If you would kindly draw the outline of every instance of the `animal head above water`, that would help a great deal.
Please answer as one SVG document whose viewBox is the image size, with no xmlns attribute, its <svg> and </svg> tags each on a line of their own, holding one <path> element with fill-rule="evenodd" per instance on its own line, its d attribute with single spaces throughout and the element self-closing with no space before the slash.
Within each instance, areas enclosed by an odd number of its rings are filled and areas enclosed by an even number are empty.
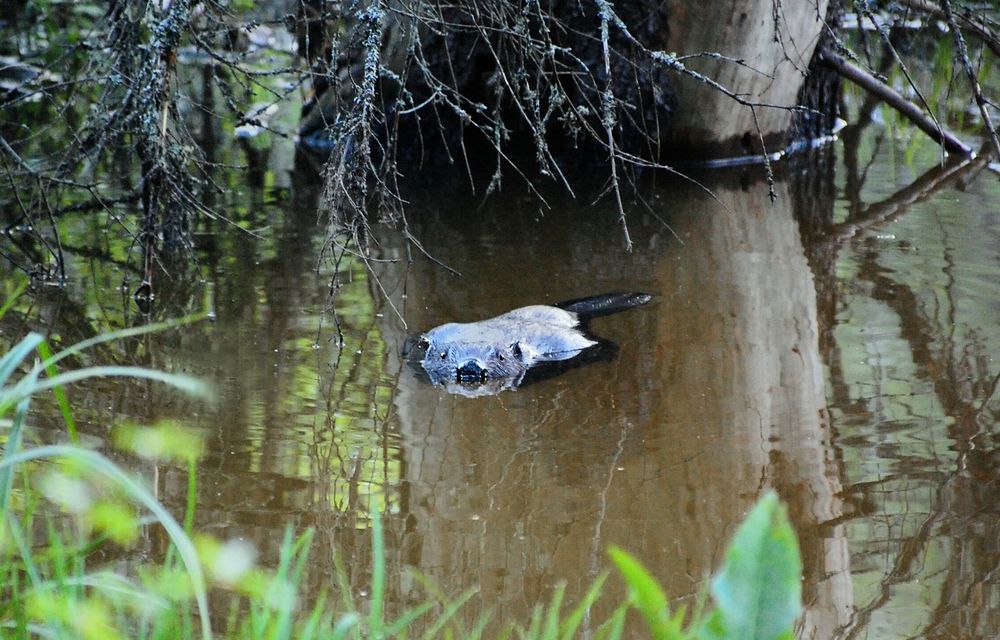
<svg viewBox="0 0 1000 640">
<path fill-rule="evenodd" d="M 613 351 L 614 345 L 590 336 L 583 326 L 588 318 L 614 313 L 646 303 L 651 297 L 646 294 L 625 294 L 608 294 L 575 300 L 553 306 L 535 305 L 524 307 L 478 322 L 444 324 L 420 336 L 415 349 L 408 350 L 408 360 L 414 365 L 418 364 L 431 382 L 451 392 L 469 396 L 490 395 L 518 387 L 531 369 L 545 369 L 548 376 L 581 363 L 588 352 L 597 360 Z M 606 347 L 599 353 L 593 353 L 601 346 Z"/>
<path fill-rule="evenodd" d="M 467 384 L 484 383 L 488 381 L 506 378 L 519 378 L 531 364 L 517 341 L 506 345 L 505 341 L 495 344 L 486 342 L 450 341 L 432 337 L 431 331 L 425 338 L 427 342 L 427 350 L 422 362 L 423 368 L 434 382 L 454 381 Z"/>
</svg>

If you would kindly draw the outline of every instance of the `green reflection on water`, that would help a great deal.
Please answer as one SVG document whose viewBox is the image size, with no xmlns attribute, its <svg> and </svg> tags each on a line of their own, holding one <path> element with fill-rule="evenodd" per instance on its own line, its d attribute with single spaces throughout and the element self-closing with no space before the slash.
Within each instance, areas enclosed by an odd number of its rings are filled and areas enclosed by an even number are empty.
<svg viewBox="0 0 1000 640">
<path fill-rule="evenodd" d="M 885 638 L 908 637 L 950 628 L 959 609 L 974 616 L 975 624 L 964 629 L 976 638 L 990 635 L 991 607 L 971 606 L 964 595 L 990 573 L 992 551 L 954 531 L 957 522 L 989 526 L 974 477 L 985 471 L 974 450 L 995 448 L 995 410 L 983 409 L 1000 360 L 1000 293 L 994 268 L 1000 263 L 998 211 L 1000 188 L 990 179 L 966 191 L 947 190 L 904 210 L 906 214 L 867 231 L 842 248 L 835 268 L 841 294 L 833 334 L 839 352 L 828 364 L 828 391 L 847 483 L 845 495 L 865 502 L 865 516 L 852 518 L 848 526 L 855 611 L 851 626 Z M 847 194 L 869 202 L 883 197 L 886 186 L 896 181 L 898 163 L 883 149 L 861 194 Z M 907 157 L 918 166 L 934 166 L 936 149 L 907 149 Z M 837 218 L 847 220 L 851 206 L 841 201 Z"/>
</svg>

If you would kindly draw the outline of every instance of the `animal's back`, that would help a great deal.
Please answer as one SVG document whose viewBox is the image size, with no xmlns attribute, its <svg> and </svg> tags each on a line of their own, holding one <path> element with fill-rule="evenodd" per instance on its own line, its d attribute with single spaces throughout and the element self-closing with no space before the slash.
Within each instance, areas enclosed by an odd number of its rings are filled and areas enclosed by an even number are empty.
<svg viewBox="0 0 1000 640">
<path fill-rule="evenodd" d="M 564 328 L 572 328 L 578 325 L 577 314 L 554 306 L 544 305 L 530 305 L 513 310 L 484 322 L 513 323 L 531 324 Z"/>
<path fill-rule="evenodd" d="M 516 342 L 518 338 L 526 333 L 535 333 L 546 328 L 555 329 L 571 329 L 578 324 L 576 314 L 556 307 L 544 305 L 533 305 L 519 308 L 491 318 L 475 322 L 463 323 L 447 323 L 429 331 L 426 336 L 431 343 L 477 342 L 502 344 Z"/>
</svg>

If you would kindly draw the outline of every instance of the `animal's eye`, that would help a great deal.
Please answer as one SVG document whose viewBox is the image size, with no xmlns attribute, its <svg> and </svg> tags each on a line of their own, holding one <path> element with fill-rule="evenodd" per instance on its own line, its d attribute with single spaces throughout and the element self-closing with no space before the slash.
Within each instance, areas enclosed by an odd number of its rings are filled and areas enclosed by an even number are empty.
<svg viewBox="0 0 1000 640">
<path fill-rule="evenodd" d="M 447 357 L 447 352 L 443 351 L 440 354 L 440 359 L 445 360 Z"/>
<path fill-rule="evenodd" d="M 501 352 L 497 354 L 498 360 L 502 361 L 504 360 L 504 356 Z"/>
</svg>

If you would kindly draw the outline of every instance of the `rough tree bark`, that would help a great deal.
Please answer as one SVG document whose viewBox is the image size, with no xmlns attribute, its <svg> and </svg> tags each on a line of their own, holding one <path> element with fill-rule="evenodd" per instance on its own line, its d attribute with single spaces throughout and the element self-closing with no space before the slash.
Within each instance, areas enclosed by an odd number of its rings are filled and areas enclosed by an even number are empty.
<svg viewBox="0 0 1000 640">
<path fill-rule="evenodd" d="M 677 106 L 669 136 L 670 143 L 683 153 L 696 153 L 707 144 L 721 144 L 728 155 L 762 153 L 760 138 L 770 142 L 767 147 L 784 144 L 793 126 L 798 95 L 807 76 L 815 48 L 823 34 L 828 7 L 828 0 L 816 0 L 808 2 L 776 3 L 769 0 L 738 0 L 734 2 L 699 3 L 684 1 L 671 3 L 669 50 L 684 54 L 713 52 L 725 57 L 707 54 L 691 59 L 686 65 L 713 79 L 750 102 L 775 106 L 750 106 L 737 103 L 714 88 L 689 77 L 679 77 L 677 85 Z"/>
</svg>

